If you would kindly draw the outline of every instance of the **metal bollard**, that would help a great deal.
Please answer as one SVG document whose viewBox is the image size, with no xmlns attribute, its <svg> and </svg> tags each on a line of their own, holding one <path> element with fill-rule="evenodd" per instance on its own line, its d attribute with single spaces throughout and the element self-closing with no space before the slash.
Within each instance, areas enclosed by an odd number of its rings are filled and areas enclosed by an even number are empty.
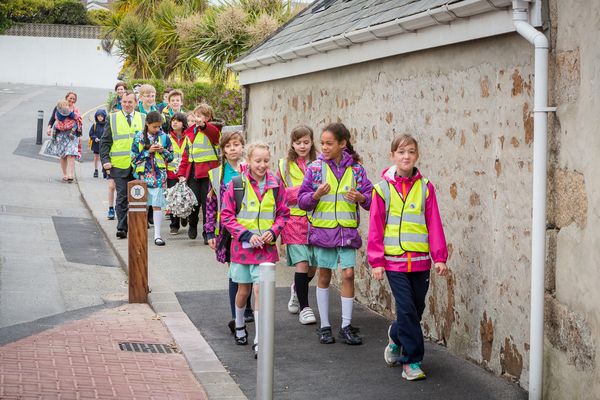
<svg viewBox="0 0 600 400">
<path fill-rule="evenodd" d="M 147 220 L 147 182 L 139 180 L 135 180 L 128 183 L 128 200 L 129 204 L 128 215 L 128 255 L 129 289 L 129 303 L 148 303 L 148 243 Z"/>
<path fill-rule="evenodd" d="M 43 110 L 38 110 L 37 132 L 36 143 L 37 145 L 41 145 L 42 143 L 43 126 L 44 112 Z"/>
<path fill-rule="evenodd" d="M 259 269 L 260 273 L 259 284 L 259 305 L 260 309 L 259 328 L 259 344 L 257 378 L 257 400 L 273 400 L 274 358 L 274 324 L 275 302 L 275 263 L 261 263 Z"/>
</svg>

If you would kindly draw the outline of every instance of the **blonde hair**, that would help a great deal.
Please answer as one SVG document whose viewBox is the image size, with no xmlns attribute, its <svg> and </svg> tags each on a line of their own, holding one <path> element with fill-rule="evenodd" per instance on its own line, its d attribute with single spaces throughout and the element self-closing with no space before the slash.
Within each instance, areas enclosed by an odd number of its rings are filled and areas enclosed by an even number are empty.
<svg viewBox="0 0 600 400">
<path fill-rule="evenodd" d="M 419 152 L 418 143 L 417 141 L 412 135 L 408 134 L 403 134 L 394 138 L 391 144 L 391 153 L 395 152 L 398 148 L 410 145 L 414 145 L 418 156 Z"/>
<path fill-rule="evenodd" d="M 269 145 L 265 142 L 254 142 L 250 144 L 249 143 L 247 151 L 247 155 L 246 157 L 249 161 L 253 153 L 256 149 L 262 149 L 266 150 L 269 154 L 270 156 L 270 149 Z"/>
<path fill-rule="evenodd" d="M 156 95 L 156 90 L 152 85 L 148 84 L 144 84 L 140 86 L 138 90 L 140 95 L 144 95 L 148 93 L 155 93 Z"/>
<path fill-rule="evenodd" d="M 201 103 L 194 109 L 194 113 L 199 113 L 207 117 L 208 117 L 209 121 L 214 119 L 214 111 L 212 107 L 206 103 Z"/>
</svg>

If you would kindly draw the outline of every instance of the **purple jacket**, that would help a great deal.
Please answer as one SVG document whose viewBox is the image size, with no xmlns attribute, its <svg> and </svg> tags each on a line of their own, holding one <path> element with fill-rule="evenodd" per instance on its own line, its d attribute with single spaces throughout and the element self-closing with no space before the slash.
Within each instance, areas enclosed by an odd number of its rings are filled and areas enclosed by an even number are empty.
<svg viewBox="0 0 600 400">
<path fill-rule="evenodd" d="M 356 189 L 364 195 L 367 201 L 359 205 L 366 210 L 369 210 L 372 198 L 373 185 L 367 177 L 366 172 L 362 166 L 354 161 L 349 153 L 344 151 L 342 159 L 339 166 L 332 160 L 324 160 L 322 155 L 315 161 L 308 166 L 304 180 L 298 194 L 298 204 L 300 208 L 306 211 L 313 211 L 319 202 L 312 198 L 313 194 L 322 182 L 321 173 L 321 162 L 327 162 L 337 179 L 341 179 L 347 167 L 352 167 L 356 182 Z M 309 244 L 324 248 L 345 247 L 349 247 L 359 249 L 362 245 L 362 240 L 357 229 L 338 226 L 335 228 L 317 228 L 309 225 Z"/>
</svg>

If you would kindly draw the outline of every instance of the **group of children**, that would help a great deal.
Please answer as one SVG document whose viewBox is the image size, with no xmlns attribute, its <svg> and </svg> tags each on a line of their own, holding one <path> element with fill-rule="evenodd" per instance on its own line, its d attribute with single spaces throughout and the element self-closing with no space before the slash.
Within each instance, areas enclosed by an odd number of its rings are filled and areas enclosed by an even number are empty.
<svg viewBox="0 0 600 400">
<path fill-rule="evenodd" d="M 424 309 L 432 260 L 439 275 L 447 275 L 446 261 L 448 254 L 433 185 L 416 168 L 419 152 L 417 141 L 411 135 L 402 135 L 393 140 L 390 151 L 391 166 L 383 171 L 381 181 L 373 185 L 367 176 L 360 156 L 353 148 L 349 131 L 343 123 L 331 123 L 321 131 L 319 156 L 311 127 L 302 125 L 292 129 L 287 156 L 276 163 L 276 171 L 271 170 L 271 152 L 268 144 L 261 142 L 246 145 L 242 131 L 222 133 L 210 107 L 204 103 L 187 116 L 181 113 L 182 93 L 174 90 L 167 97 L 168 104 L 161 112 L 154 110 L 146 91 L 148 85 L 140 86 L 140 112 L 147 111 L 144 130 L 136 135 L 132 148 L 132 160 L 136 177 L 148 181 L 149 203 L 153 208 L 156 245 L 165 245 L 160 233 L 165 186 L 172 186 L 178 181 L 186 181 L 197 197 L 204 214 L 203 235 L 205 242 L 215 251 L 218 262 L 229 264 L 229 294 L 232 319 L 228 325 L 238 346 L 250 343 L 246 323 L 255 322 L 256 329 L 252 347 L 257 358 L 260 335 L 258 329 L 259 311 L 258 296 L 260 263 L 279 261 L 277 238 L 286 246 L 287 264 L 295 269 L 288 309 L 304 325 L 315 324 L 317 319 L 308 301 L 309 284 L 318 271 L 316 294 L 320 327 L 318 331 L 320 344 L 331 344 L 336 342 L 329 316 L 330 283 L 333 271 L 341 267 L 341 323 L 336 337 L 349 345 L 362 345 L 359 328 L 352 326 L 356 256 L 363 243 L 358 230 L 360 219 L 359 206 L 369 212 L 368 258 L 374 280 L 382 280 L 386 274 L 396 302 L 396 319 L 388 328 L 384 359 L 389 366 L 402 365 L 402 377 L 409 380 L 426 378 L 421 368 L 425 345 L 420 323 Z M 196 237 L 198 216 L 188 218 L 190 239 Z M 176 234 L 181 221 L 171 218 L 171 233 Z M 249 299 L 254 296 L 254 308 Z"/>
</svg>

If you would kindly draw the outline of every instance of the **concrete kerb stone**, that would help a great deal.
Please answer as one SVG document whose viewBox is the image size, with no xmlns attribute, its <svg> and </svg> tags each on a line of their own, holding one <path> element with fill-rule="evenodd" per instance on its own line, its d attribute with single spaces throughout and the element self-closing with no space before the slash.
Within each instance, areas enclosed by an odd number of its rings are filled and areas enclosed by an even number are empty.
<svg viewBox="0 0 600 400">
<path fill-rule="evenodd" d="M 248 400 L 240 388 L 221 363 L 212 349 L 182 309 L 175 294 L 163 285 L 152 290 L 148 297 L 150 307 L 160 316 L 163 323 L 171 335 L 184 356 L 195 377 L 205 390 L 209 399 L 222 400 Z M 115 245 L 114 239 L 101 223 L 91 207 L 90 200 L 77 179 L 77 185 L 82 201 L 107 240 L 125 272 L 128 272 L 127 262 L 128 254 Z M 75 172 L 76 177 L 81 175 L 81 164 L 76 163 Z"/>
</svg>

